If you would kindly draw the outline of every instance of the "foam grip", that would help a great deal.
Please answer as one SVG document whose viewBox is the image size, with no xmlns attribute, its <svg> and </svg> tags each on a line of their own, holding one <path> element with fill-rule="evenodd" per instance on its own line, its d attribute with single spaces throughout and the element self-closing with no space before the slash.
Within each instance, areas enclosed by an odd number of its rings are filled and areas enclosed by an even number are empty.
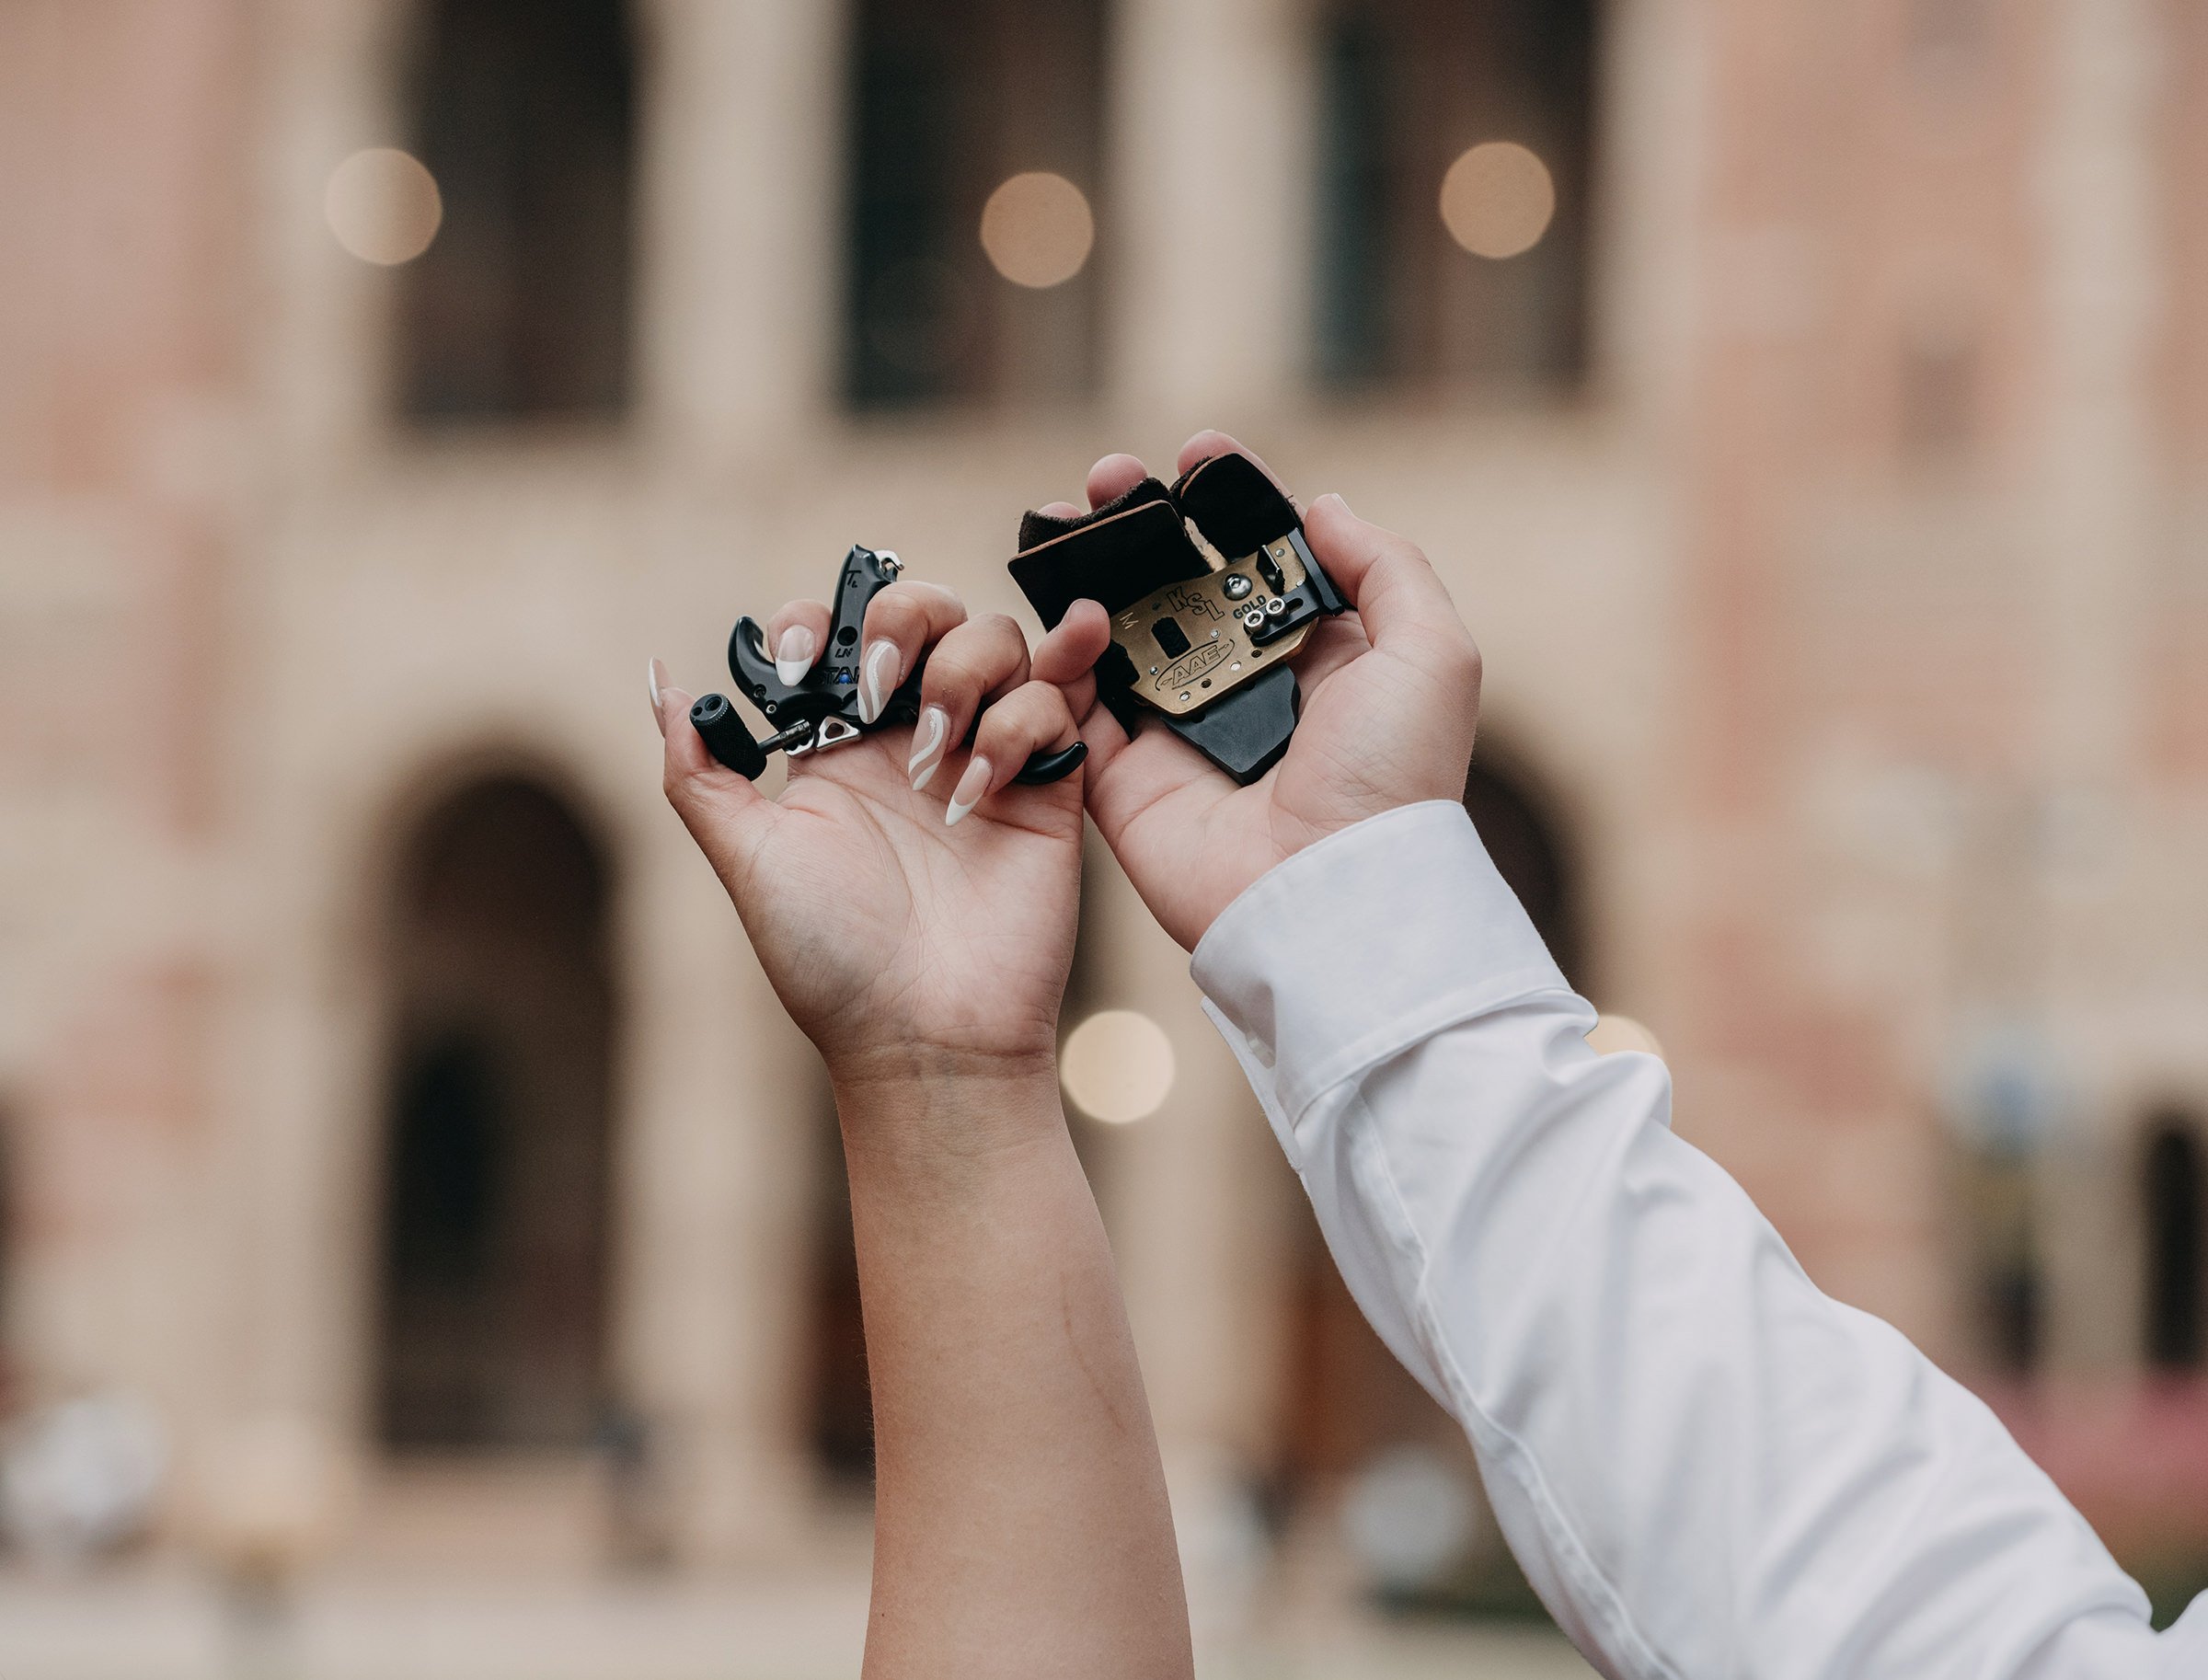
<svg viewBox="0 0 2208 1680">
<path fill-rule="evenodd" d="M 765 768 L 766 753 L 742 723 L 729 699 L 717 693 L 703 696 L 691 708 L 690 719 L 716 760 L 747 779 L 755 780 Z"/>
</svg>

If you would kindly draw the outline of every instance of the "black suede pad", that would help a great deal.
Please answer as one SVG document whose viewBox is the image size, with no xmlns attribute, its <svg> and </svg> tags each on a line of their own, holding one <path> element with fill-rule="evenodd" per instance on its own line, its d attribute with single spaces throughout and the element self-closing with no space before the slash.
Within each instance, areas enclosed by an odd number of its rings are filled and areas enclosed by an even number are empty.
<svg viewBox="0 0 2208 1680">
<path fill-rule="evenodd" d="M 1008 570 L 1047 627 L 1054 627 L 1075 599 L 1090 598 L 1114 612 L 1167 583 L 1202 575 L 1209 568 L 1187 534 L 1182 518 L 1191 519 L 1213 547 L 1231 561 L 1298 528 L 1294 505 L 1247 456 L 1232 454 L 1207 458 L 1192 466 L 1170 489 L 1155 478 L 1146 478 L 1121 497 L 1086 515 L 1065 520 L 1030 511 L 1020 521 L 1018 554 Z"/>
<path fill-rule="evenodd" d="M 1173 486 L 1172 499 L 1222 556 L 1233 561 L 1297 529 L 1299 522 L 1292 502 L 1254 462 L 1240 454 L 1226 454 L 1199 462 Z"/>
<path fill-rule="evenodd" d="M 1010 572 L 1047 627 L 1054 627 L 1075 599 L 1096 599 L 1113 611 L 1169 582 L 1204 575 L 1208 569 L 1202 555 L 1188 536 L 1179 513 L 1161 483 L 1147 478 L 1126 496 L 1078 521 L 1057 521 L 1030 512 L 1022 522 L 1023 552 L 1010 563 Z M 1030 535 L 1041 540 L 1027 547 Z"/>
</svg>

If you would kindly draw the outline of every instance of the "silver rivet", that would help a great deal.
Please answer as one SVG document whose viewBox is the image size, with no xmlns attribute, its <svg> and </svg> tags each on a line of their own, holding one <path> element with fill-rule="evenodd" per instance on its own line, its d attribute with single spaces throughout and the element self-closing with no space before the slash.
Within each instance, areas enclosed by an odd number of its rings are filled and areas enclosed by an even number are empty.
<svg viewBox="0 0 2208 1680">
<path fill-rule="evenodd" d="M 1227 578 L 1224 586 L 1225 595 L 1231 601 L 1240 601 L 1251 593 L 1253 586 L 1250 578 L 1236 572 Z"/>
</svg>

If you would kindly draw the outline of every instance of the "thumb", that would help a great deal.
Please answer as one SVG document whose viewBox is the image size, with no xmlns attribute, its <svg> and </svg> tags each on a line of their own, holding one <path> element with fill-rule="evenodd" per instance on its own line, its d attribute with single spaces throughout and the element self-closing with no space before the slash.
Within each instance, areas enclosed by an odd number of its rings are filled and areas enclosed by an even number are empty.
<svg viewBox="0 0 2208 1680">
<path fill-rule="evenodd" d="M 1339 494 L 1328 493 L 1313 503 L 1305 518 L 1305 533 L 1313 553 L 1352 604 L 1374 647 L 1409 652 L 1410 649 L 1389 644 L 1414 642 L 1437 632 L 1468 638 L 1446 589 L 1422 552 L 1408 539 L 1356 516 Z"/>
<path fill-rule="evenodd" d="M 656 719 L 664 738 L 662 786 L 665 795 L 723 882 L 733 893 L 749 872 L 750 859 L 783 812 L 752 781 L 721 765 L 712 755 L 689 719 L 694 697 L 680 687 L 655 681 L 651 688 Z"/>
</svg>

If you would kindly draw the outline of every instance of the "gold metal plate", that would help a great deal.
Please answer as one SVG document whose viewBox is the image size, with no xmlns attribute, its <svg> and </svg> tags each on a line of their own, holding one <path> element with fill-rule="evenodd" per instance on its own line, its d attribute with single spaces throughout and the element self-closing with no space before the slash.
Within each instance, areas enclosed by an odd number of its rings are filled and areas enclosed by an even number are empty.
<svg viewBox="0 0 2208 1680">
<path fill-rule="evenodd" d="M 1133 692 L 1146 703 L 1171 716 L 1188 716 L 1294 655 L 1305 642 L 1311 627 L 1307 625 L 1261 647 L 1251 643 L 1242 615 L 1253 605 L 1261 613 L 1267 601 L 1294 593 L 1306 575 L 1292 544 L 1284 536 L 1260 551 L 1281 575 L 1282 586 L 1276 593 L 1260 566 L 1259 551 L 1214 570 L 1202 578 L 1174 583 L 1114 616 L 1111 637 L 1131 660 L 1137 676 Z M 1157 627 L 1169 619 L 1188 644 L 1180 651 L 1169 629 L 1162 640 Z M 1248 592 L 1238 600 L 1232 594 L 1247 584 Z"/>
</svg>

